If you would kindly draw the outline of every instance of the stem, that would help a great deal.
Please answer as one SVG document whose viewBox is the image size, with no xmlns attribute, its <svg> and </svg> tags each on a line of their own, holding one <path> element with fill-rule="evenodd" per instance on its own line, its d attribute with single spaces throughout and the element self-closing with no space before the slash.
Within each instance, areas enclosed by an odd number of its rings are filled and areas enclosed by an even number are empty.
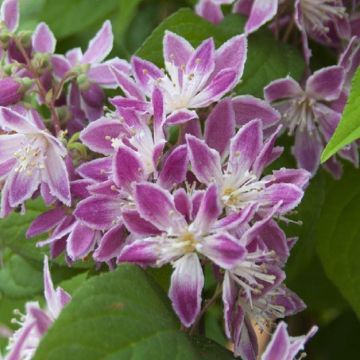
<svg viewBox="0 0 360 360">
<path fill-rule="evenodd" d="M 49 109 L 51 113 L 52 123 L 53 121 L 54 129 L 57 136 L 61 130 L 61 125 L 56 111 L 55 104 L 56 96 L 55 98 L 53 93 L 51 100 L 47 101 L 47 92 L 42 83 L 40 77 L 38 73 L 34 68 L 28 55 L 26 51 L 21 43 L 18 38 L 14 37 L 15 44 L 24 58 L 28 69 L 32 74 L 37 85 L 39 93 L 45 102 Z"/>
<path fill-rule="evenodd" d="M 287 42 L 290 36 L 295 24 L 295 21 L 292 17 L 292 19 L 286 30 L 286 31 L 282 39 L 282 42 Z"/>
<path fill-rule="evenodd" d="M 194 335 L 195 332 L 200 321 L 203 316 L 207 311 L 216 301 L 221 294 L 222 292 L 222 283 L 219 283 L 216 288 L 212 297 L 209 299 L 205 301 L 205 305 L 203 307 L 201 311 L 197 317 L 194 323 L 190 329 L 189 334 L 190 336 Z"/>
</svg>

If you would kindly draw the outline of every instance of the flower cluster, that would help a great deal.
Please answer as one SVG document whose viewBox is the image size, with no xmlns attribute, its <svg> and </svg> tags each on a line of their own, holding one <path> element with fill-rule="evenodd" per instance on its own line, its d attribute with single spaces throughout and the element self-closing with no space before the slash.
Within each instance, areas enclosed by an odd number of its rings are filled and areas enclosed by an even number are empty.
<svg viewBox="0 0 360 360">
<path fill-rule="evenodd" d="M 134 263 L 142 267 L 160 267 L 170 264 L 173 268 L 168 296 L 185 330 L 193 333 L 207 307 L 203 305 L 204 269 L 211 269 L 217 285 L 212 301 L 223 298 L 225 334 L 233 342 L 235 355 L 245 360 L 255 360 L 259 356 L 255 327 L 268 332 L 278 320 L 303 310 L 306 304 L 286 286 L 284 268 L 296 239 L 287 237 L 283 229 L 302 199 L 310 178 L 318 170 L 322 148 L 335 131 L 348 96 L 350 81 L 360 61 L 360 43 L 356 34 L 355 13 L 348 13 L 346 2 L 325 0 L 267 1 L 200 0 L 197 13 L 218 24 L 223 18 L 221 6 L 234 3 L 233 10 L 248 16 L 244 34 L 233 37 L 217 48 L 212 37 L 193 47 L 187 39 L 167 30 L 163 38 L 163 68 L 134 55 L 129 61 L 117 58 L 106 59 L 112 49 L 113 35 L 110 21 L 106 21 L 83 53 L 78 47 L 63 55 L 57 54 L 55 37 L 47 25 L 41 22 L 32 34 L 18 32 L 18 0 L 4 0 L 1 10 L 0 41 L 1 52 L 0 95 L 0 151 L 1 217 L 7 216 L 14 210 L 26 211 L 25 201 L 41 196 L 48 209 L 34 220 L 27 231 L 27 238 L 46 233 L 46 238 L 36 243 L 40 247 L 49 247 L 52 260 L 63 253 L 69 266 L 75 261 L 92 258 L 97 264 L 106 263 L 111 269 L 122 263 Z M 264 100 L 249 95 L 231 96 L 242 77 L 247 59 L 247 35 L 273 19 L 270 27 L 275 35 L 290 39 L 295 26 L 300 31 L 307 70 L 301 84 L 289 77 L 275 80 L 264 89 Z M 53 290 L 46 258 L 45 263 L 45 295 L 49 309 L 43 312 L 37 304 L 29 303 L 21 328 L 12 338 L 8 359 L 30 359 L 38 343 L 70 297 L 60 289 Z M 274 359 L 272 352 L 281 353 L 283 359 L 293 359 L 316 330 L 301 338 L 290 338 L 282 321 L 261 360 Z M 311 73 L 309 65 L 311 41 L 329 44 L 339 57 L 338 64 Z M 283 148 L 276 145 L 277 138 L 285 131 L 296 138 L 293 153 L 297 161 L 298 169 L 277 168 L 274 163 L 282 154 Z M 339 156 L 358 164 L 358 147 L 354 144 L 340 151 Z M 341 163 L 334 156 L 324 165 L 336 177 L 341 177 Z M 118 95 L 110 98 L 106 91 L 114 88 Z"/>
</svg>

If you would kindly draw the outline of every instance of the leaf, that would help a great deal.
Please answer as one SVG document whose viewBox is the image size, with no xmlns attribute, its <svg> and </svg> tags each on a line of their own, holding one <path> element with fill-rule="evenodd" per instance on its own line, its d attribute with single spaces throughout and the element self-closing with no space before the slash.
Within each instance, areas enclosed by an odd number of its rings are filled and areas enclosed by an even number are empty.
<svg viewBox="0 0 360 360">
<path fill-rule="evenodd" d="M 46 22 L 55 34 L 58 39 L 64 38 L 80 31 L 99 20 L 104 19 L 104 20 L 116 10 L 120 0 L 60 0 L 47 0 L 41 14 L 41 20 Z M 131 0 L 125 0 L 128 2 Z"/>
<path fill-rule="evenodd" d="M 62 359 L 95 360 L 101 359 L 114 360 L 130 359 L 135 360 L 153 360 L 184 359 L 188 360 L 207 359 L 211 360 L 228 359 L 233 359 L 232 354 L 214 343 L 202 339 L 190 338 L 183 332 L 179 331 L 180 325 L 173 312 L 165 295 L 154 281 L 143 271 L 137 267 L 130 265 L 121 265 L 115 271 L 103 274 L 86 281 L 83 285 L 74 295 L 71 303 L 67 306 L 41 343 L 33 360 L 53 360 Z"/>
<path fill-rule="evenodd" d="M 360 318 L 360 264 L 359 260 L 360 248 L 360 224 L 359 220 L 360 208 L 360 190 L 359 171 L 348 165 L 345 168 L 344 174 L 340 181 L 335 181 L 328 179 L 328 188 L 324 204 L 322 206 L 322 211 L 316 227 L 317 247 L 318 252 L 327 275 L 338 288 Z"/>
<path fill-rule="evenodd" d="M 322 163 L 327 160 L 337 152 L 354 141 L 360 138 L 360 67 L 359 67 L 352 81 L 352 85 L 349 97 L 348 102 L 344 110 L 341 120 L 338 125 L 332 137 L 322 153 L 321 158 Z"/>
<path fill-rule="evenodd" d="M 261 97 L 263 93 L 263 87 L 274 79 L 290 75 L 297 79 L 301 76 L 304 68 L 304 63 L 298 51 L 291 47 L 277 42 L 269 31 L 262 30 L 249 37 L 249 52 L 244 75 L 241 82 L 235 90 L 239 94 L 252 94 L 256 96 Z M 242 33 L 245 22 L 243 17 L 236 15 L 227 16 L 220 26 L 216 26 L 196 15 L 189 9 L 182 9 L 177 12 L 163 21 L 146 40 L 136 53 L 137 56 L 142 57 L 153 62 L 159 66 L 163 66 L 162 47 L 162 41 L 165 30 L 169 30 L 182 36 L 196 46 L 206 38 L 213 37 L 217 47 L 233 36 Z"/>
</svg>

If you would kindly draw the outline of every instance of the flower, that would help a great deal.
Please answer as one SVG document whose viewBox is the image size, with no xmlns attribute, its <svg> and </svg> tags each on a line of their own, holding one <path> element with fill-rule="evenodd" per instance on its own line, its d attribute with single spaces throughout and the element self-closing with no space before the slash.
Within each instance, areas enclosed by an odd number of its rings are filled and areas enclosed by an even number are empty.
<svg viewBox="0 0 360 360">
<path fill-rule="evenodd" d="M 317 71 L 307 79 L 304 89 L 293 79 L 289 77 L 271 82 L 264 90 L 265 99 L 274 105 L 282 113 L 282 123 L 288 130 L 289 135 L 295 135 L 295 143 L 293 149 L 293 153 L 297 161 L 298 167 L 303 168 L 315 175 L 320 163 L 320 156 L 324 146 L 328 142 L 335 130 L 340 120 L 341 114 L 337 109 L 333 109 L 332 106 L 338 99 L 342 92 L 345 78 L 345 74 L 343 68 L 339 66 L 331 66 Z M 350 160 L 357 166 L 358 158 L 356 146 L 353 144 L 350 148 L 342 150 L 339 154 L 342 157 Z M 341 165 L 334 157 L 323 165 L 337 178 L 341 176 Z"/>
<path fill-rule="evenodd" d="M 64 307 L 71 299 L 70 295 L 61 288 L 59 287 L 55 289 L 50 274 L 48 262 L 48 259 L 45 255 L 44 262 L 44 294 L 46 302 L 46 308 L 42 309 L 38 302 L 28 302 L 25 307 L 26 311 L 25 315 L 21 315 L 20 321 L 16 321 L 21 327 L 11 336 L 7 349 L 8 352 L 4 360 L 31 360 L 42 338 L 45 335 L 49 328 L 58 317 Z"/>
<path fill-rule="evenodd" d="M 90 40 L 87 50 L 83 54 L 80 48 L 75 48 L 67 52 L 65 56 L 55 54 L 52 57 L 52 62 L 54 73 L 58 78 L 62 79 L 68 75 L 76 78 L 71 84 L 69 92 L 69 105 L 73 113 L 82 119 L 87 117 L 91 121 L 100 118 L 103 113 L 103 108 L 105 96 L 102 88 L 111 88 L 117 86 L 109 67 L 110 65 L 126 73 L 129 73 L 129 66 L 126 61 L 116 58 L 103 62 L 113 47 L 113 34 L 110 20 L 104 22 L 101 28 L 92 40 Z"/>
<path fill-rule="evenodd" d="M 33 110 L 27 111 L 18 107 L 13 110 L 1 106 L 0 111 L 0 127 L 8 133 L 0 135 L 1 159 L 0 158 L 1 170 L 1 180 L 5 183 L 2 192 L 2 202 L 1 215 L 6 216 L 12 209 L 22 204 L 33 195 L 40 185 L 42 194 L 48 194 L 56 198 L 65 204 L 70 205 L 71 201 L 70 187 L 68 175 L 64 159 L 67 153 L 66 149 L 60 141 L 46 130 L 42 120 L 37 112 Z"/>
<path fill-rule="evenodd" d="M 303 350 L 305 344 L 310 338 L 314 336 L 318 329 L 318 326 L 313 326 L 307 334 L 303 336 L 294 337 L 290 337 L 287 332 L 287 326 L 285 322 L 280 322 L 275 331 L 270 342 L 261 357 L 261 360 L 271 360 L 275 359 L 280 360 L 294 360 L 299 351 Z"/>
<path fill-rule="evenodd" d="M 132 57 L 132 70 L 135 81 L 129 77 L 118 77 L 118 83 L 128 98 L 117 97 L 111 102 L 118 107 L 130 107 L 141 112 L 151 112 L 148 103 L 156 86 L 163 93 L 165 113 L 177 118 L 176 123 L 184 122 L 196 117 L 195 113 L 188 110 L 206 107 L 217 101 L 225 94 L 234 88 L 242 75 L 247 54 L 247 41 L 244 35 L 235 36 L 223 44 L 219 49 L 215 50 L 213 38 L 206 39 L 195 50 L 187 40 L 167 30 L 163 40 L 163 53 L 165 65 L 165 72 L 150 62 L 136 57 Z"/>
</svg>

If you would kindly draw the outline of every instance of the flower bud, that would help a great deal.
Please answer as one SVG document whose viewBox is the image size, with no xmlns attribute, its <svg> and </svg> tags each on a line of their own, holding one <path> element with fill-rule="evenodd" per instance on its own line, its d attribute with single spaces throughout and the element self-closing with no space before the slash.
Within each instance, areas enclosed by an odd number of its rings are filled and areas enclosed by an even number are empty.
<svg viewBox="0 0 360 360">
<path fill-rule="evenodd" d="M 6 106 L 17 103 L 19 101 L 20 101 L 23 95 L 22 85 L 21 82 L 20 82 L 16 80 L 11 77 L 7 77 L 0 80 L 0 106 Z"/>
<path fill-rule="evenodd" d="M 93 83 L 89 83 L 88 89 L 84 90 L 83 91 L 80 87 L 82 97 L 83 99 L 89 106 L 94 107 L 100 107 L 104 104 L 105 96 L 104 92 L 99 85 Z"/>
</svg>

